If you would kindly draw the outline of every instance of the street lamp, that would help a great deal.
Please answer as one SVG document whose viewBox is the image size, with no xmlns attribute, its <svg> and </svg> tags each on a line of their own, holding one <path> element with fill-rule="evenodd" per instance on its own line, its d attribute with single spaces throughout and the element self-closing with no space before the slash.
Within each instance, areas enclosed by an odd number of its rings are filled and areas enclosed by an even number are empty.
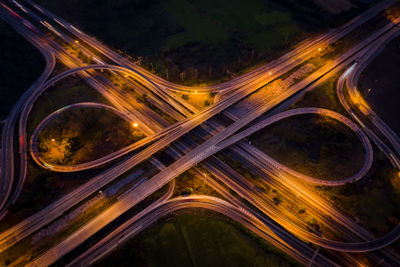
<svg viewBox="0 0 400 267">
<path fill-rule="evenodd" d="M 55 139 L 53 138 L 50 140 L 53 142 L 55 142 Z"/>
<path fill-rule="evenodd" d="M 137 128 L 138 127 L 138 123 L 133 123 L 133 127 Z"/>
<path fill-rule="evenodd" d="M 372 89 L 370 88 L 368 89 L 367 90 L 367 94 L 366 92 L 365 98 L 367 98 L 367 96 L 368 96 Z"/>
<path fill-rule="evenodd" d="M 270 75 L 272 75 L 272 72 L 267 73 Z"/>
</svg>

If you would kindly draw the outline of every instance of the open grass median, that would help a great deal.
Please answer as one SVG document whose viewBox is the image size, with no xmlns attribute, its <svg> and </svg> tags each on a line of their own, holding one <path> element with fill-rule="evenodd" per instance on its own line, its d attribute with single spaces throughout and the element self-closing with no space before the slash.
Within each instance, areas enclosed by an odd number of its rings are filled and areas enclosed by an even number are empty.
<svg viewBox="0 0 400 267">
<path fill-rule="evenodd" d="M 90 87 L 79 78 L 70 76 L 64 79 L 59 83 L 47 89 L 38 99 L 35 103 L 30 113 L 27 127 L 28 137 L 32 134 L 34 130 L 41 121 L 50 114 L 55 111 L 66 106 L 80 102 L 92 102 L 108 104 L 110 103 L 99 93 L 94 89 Z"/>
<path fill-rule="evenodd" d="M 364 154 L 361 142 L 356 134 L 345 125 L 337 121 L 327 117 L 310 114 L 287 118 L 275 123 L 252 135 L 251 139 L 254 145 L 279 162 L 298 172 L 320 179 L 335 180 L 346 178 L 351 176 L 361 169 L 364 159 Z"/>
<path fill-rule="evenodd" d="M 223 216 L 212 212 L 201 210 L 189 210 L 176 213 L 177 215 L 162 219 L 157 223 L 130 240 L 120 248 L 112 253 L 97 264 L 97 266 L 106 266 L 111 264 L 128 265 L 134 262 L 138 266 L 300 266 L 296 262 L 268 243 L 256 237 L 242 226 Z"/>
<path fill-rule="evenodd" d="M 394 229 L 400 222 L 400 212 L 399 208 L 400 194 L 400 177 L 398 172 L 393 168 L 385 157 L 381 152 L 376 152 L 377 155 L 371 171 L 365 178 L 356 183 L 348 184 L 344 186 L 336 187 L 317 187 L 317 190 L 327 199 L 340 209 L 355 217 L 363 225 L 370 231 L 378 237 L 383 235 Z"/>
<path fill-rule="evenodd" d="M 110 111 L 98 108 L 78 108 L 65 111 L 50 121 L 38 135 L 40 156 L 47 162 L 59 165 L 73 165 L 88 162 L 105 156 L 139 140 L 144 137 L 143 133 L 128 122 Z"/>
<path fill-rule="evenodd" d="M 315 2 L 311 0 L 299 1 L 290 0 L 274 1 L 250 0 L 246 1 L 234 0 L 227 3 L 222 0 L 164 0 L 145 0 L 107 1 L 80 0 L 60 1 L 39 0 L 38 3 L 114 48 L 119 49 L 121 53 L 143 58 L 142 66 L 153 72 L 172 81 L 192 85 L 226 80 L 245 70 L 277 57 L 311 35 L 324 32 L 331 27 L 338 26 L 360 13 L 368 5 L 361 3 L 344 0 L 344 5 L 326 8 L 326 1 Z M 75 11 L 79 6 L 79 12 Z"/>
</svg>

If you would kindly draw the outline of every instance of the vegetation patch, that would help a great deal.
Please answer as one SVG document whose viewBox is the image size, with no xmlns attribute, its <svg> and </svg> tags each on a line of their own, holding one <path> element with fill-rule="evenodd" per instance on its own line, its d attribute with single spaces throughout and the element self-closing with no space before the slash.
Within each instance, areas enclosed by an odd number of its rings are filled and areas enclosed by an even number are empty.
<svg viewBox="0 0 400 267">
<path fill-rule="evenodd" d="M 109 102 L 99 93 L 84 83 L 79 78 L 70 76 L 64 79 L 63 82 L 47 89 L 38 99 L 35 103 L 29 117 L 27 128 L 28 135 L 32 134 L 37 125 L 46 117 L 53 112 L 74 103 L 83 102 L 93 102 L 109 104 Z"/>
<path fill-rule="evenodd" d="M 281 163 L 301 173 L 312 176 L 316 178 L 337 180 L 349 177 L 357 172 L 362 167 L 364 159 L 362 144 L 358 137 L 351 129 L 339 122 L 328 117 L 315 115 L 299 115 L 299 116 L 287 118 L 267 127 L 251 136 L 251 139 L 256 146 Z"/>
<path fill-rule="evenodd" d="M 51 1 L 47 0 L 39 0 L 38 2 L 62 17 L 115 47 L 120 48 L 121 52 L 143 57 L 143 66 L 152 71 L 172 81 L 188 84 L 199 84 L 204 82 L 226 80 L 243 70 L 277 57 L 305 37 L 342 24 L 360 12 L 366 5 L 358 3 L 349 11 L 336 14 L 324 10 L 312 0 L 299 1 L 291 0 L 274 1 L 250 0 L 246 1 L 236 0 L 230 1 L 228 6 L 224 0 L 141 0 L 107 1 L 96 2 L 92 0 Z M 182 82 L 182 73 L 185 77 Z"/>
<path fill-rule="evenodd" d="M 383 154 L 379 152 L 376 157 L 372 171 L 368 176 L 356 183 L 353 183 L 338 187 L 317 187 L 317 190 L 321 192 L 321 195 L 328 199 L 336 206 L 354 216 L 369 230 L 377 236 L 381 236 L 392 230 L 400 221 L 400 211 L 399 207 L 400 199 L 400 177 L 398 172 L 390 164 Z"/>
<path fill-rule="evenodd" d="M 128 265 L 134 262 L 139 266 L 299 266 L 297 263 L 273 246 L 259 239 L 255 240 L 254 235 L 246 231 L 244 227 L 223 216 L 200 210 L 181 212 L 176 216 L 165 219 L 147 229 L 136 237 L 130 240 L 120 248 L 99 262 L 96 266 L 107 266 L 111 264 Z"/>
<path fill-rule="evenodd" d="M 338 0 L 334 1 L 324 0 L 315 0 L 316 3 L 323 8 L 328 11 L 334 14 L 340 13 L 340 12 L 349 10 L 352 6 L 351 2 L 348 0 Z"/>
<path fill-rule="evenodd" d="M 111 112 L 102 109 L 84 108 L 78 108 L 65 111 L 51 121 L 45 127 L 39 134 L 39 151 L 41 156 L 48 162 L 60 165 L 72 165 L 91 161 L 107 155 L 115 151 L 139 140 L 145 136 L 142 133 L 117 115 Z"/>
<path fill-rule="evenodd" d="M 330 79 L 326 82 L 318 86 L 312 90 L 305 92 L 303 96 L 297 101 L 289 107 L 291 108 L 314 107 L 325 108 L 339 113 L 343 115 L 347 115 L 347 113 L 341 104 L 338 98 L 336 90 L 336 86 L 338 78 L 341 75 L 339 74 Z"/>
<path fill-rule="evenodd" d="M 201 110 L 213 104 L 214 104 L 214 100 L 215 94 L 211 92 L 209 93 L 197 93 L 197 91 L 192 91 L 194 92 L 190 92 L 187 94 L 179 94 L 181 98 L 185 100 L 190 104 L 199 110 Z"/>
<path fill-rule="evenodd" d="M 219 197 L 219 195 L 214 189 L 210 187 L 204 179 L 198 175 L 192 170 L 188 170 L 180 175 L 175 179 L 176 183 L 175 194 L 177 196 L 187 196 L 191 194 L 195 194 L 199 195 L 199 194 Z"/>
</svg>

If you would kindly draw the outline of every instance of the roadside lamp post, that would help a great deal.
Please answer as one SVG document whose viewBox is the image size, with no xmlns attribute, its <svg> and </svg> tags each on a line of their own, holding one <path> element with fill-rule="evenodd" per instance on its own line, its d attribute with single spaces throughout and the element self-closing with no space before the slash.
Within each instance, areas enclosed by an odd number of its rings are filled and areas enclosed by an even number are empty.
<svg viewBox="0 0 400 267">
<path fill-rule="evenodd" d="M 365 97 L 366 98 L 367 98 L 372 89 L 371 88 L 367 89 L 367 91 Z"/>
</svg>

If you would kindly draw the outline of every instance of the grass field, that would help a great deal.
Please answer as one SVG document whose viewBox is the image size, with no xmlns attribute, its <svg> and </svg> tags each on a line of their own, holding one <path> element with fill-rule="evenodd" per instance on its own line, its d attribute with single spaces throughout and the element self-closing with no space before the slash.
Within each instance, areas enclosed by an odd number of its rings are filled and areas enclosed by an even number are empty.
<svg viewBox="0 0 400 267">
<path fill-rule="evenodd" d="M 356 134 L 346 126 L 341 123 L 329 118 L 316 115 L 302 115 L 294 117 L 287 118 L 263 129 L 255 134 L 251 138 L 254 145 L 259 148 L 278 161 L 295 170 L 308 175 L 318 178 L 332 180 L 340 179 L 349 177 L 357 172 L 362 167 L 363 161 L 363 150 L 361 142 Z"/>
<path fill-rule="evenodd" d="M 315 0 L 316 4 L 320 5 L 320 6 L 326 10 L 327 10 L 334 14 L 339 13 L 343 11 L 349 10 L 352 6 L 351 1 L 347 0 L 338 0 L 334 1 L 324 0 Z"/>
<path fill-rule="evenodd" d="M 400 221 L 400 213 L 399 209 L 400 197 L 400 185 L 398 173 L 388 162 L 382 153 L 376 153 L 375 162 L 369 175 L 358 182 L 339 187 L 322 187 L 318 188 L 322 195 L 332 201 L 336 206 L 350 214 L 357 217 L 365 227 L 377 236 L 381 236 L 392 230 Z"/>
<path fill-rule="evenodd" d="M 44 67 L 44 58 L 37 49 L 17 33 L 5 22 L 0 19 L 0 71 L 0 120 L 5 119 L 10 110 L 20 97 L 40 75 Z"/>
<path fill-rule="evenodd" d="M 39 150 L 42 157 L 48 162 L 56 164 L 66 165 L 77 164 L 91 161 L 105 156 L 139 140 L 145 136 L 137 129 L 136 130 L 131 124 L 110 111 L 101 109 L 85 108 L 79 108 L 71 110 L 67 110 L 49 122 L 39 135 Z"/>
<path fill-rule="evenodd" d="M 180 175 L 175 179 L 176 184 L 175 187 L 175 191 L 174 195 L 177 196 L 193 194 L 197 194 L 197 195 L 201 194 L 204 195 L 220 197 L 220 195 L 212 188 L 192 170 L 188 170 Z"/>
<path fill-rule="evenodd" d="M 290 108 L 314 107 L 318 107 L 327 109 L 338 112 L 343 115 L 347 116 L 347 112 L 342 106 L 338 98 L 336 90 L 337 80 L 340 75 L 336 75 L 324 83 L 310 91 L 306 92 L 303 96 L 292 105 L 291 104 Z"/>
<path fill-rule="evenodd" d="M 80 81 L 79 78 L 69 77 L 58 84 L 54 87 L 51 87 L 44 92 L 35 103 L 33 108 L 29 116 L 29 123 L 27 129 L 28 135 L 32 134 L 37 125 L 47 116 L 58 109 L 62 108 L 74 103 L 83 102 L 95 102 L 108 104 L 108 101 L 99 93 L 94 89 L 91 88 L 86 84 Z"/>
<path fill-rule="evenodd" d="M 61 1 L 39 0 L 38 2 L 106 43 L 131 55 L 145 57 L 142 65 L 160 75 L 176 82 L 191 84 L 228 79 L 234 74 L 262 62 L 276 57 L 305 37 L 317 32 L 325 31 L 328 27 L 341 24 L 359 12 L 358 8 L 336 15 L 324 10 L 312 0 L 297 1 L 291 0 L 276 1 L 248 0 L 249 1 L 231 0 L 228 5 L 224 0 L 141 0 L 107 1 L 81 0 Z M 181 76 L 185 77 L 183 82 Z"/>
<path fill-rule="evenodd" d="M 185 100 L 190 104 L 199 110 L 202 110 L 208 106 L 214 104 L 214 98 L 216 96 L 212 93 L 199 93 L 199 94 L 191 92 L 192 93 L 186 94 L 178 94 L 179 96 L 180 97 Z"/>
<path fill-rule="evenodd" d="M 238 266 L 300 266 L 277 249 L 264 241 L 256 240 L 241 227 L 224 217 L 208 212 L 195 210 L 193 211 L 181 212 L 176 216 L 161 221 L 147 229 L 138 236 L 128 241 L 125 245 L 102 260 L 97 266 L 106 266 L 113 265 L 127 266 L 133 263 L 137 266 Z"/>
</svg>

